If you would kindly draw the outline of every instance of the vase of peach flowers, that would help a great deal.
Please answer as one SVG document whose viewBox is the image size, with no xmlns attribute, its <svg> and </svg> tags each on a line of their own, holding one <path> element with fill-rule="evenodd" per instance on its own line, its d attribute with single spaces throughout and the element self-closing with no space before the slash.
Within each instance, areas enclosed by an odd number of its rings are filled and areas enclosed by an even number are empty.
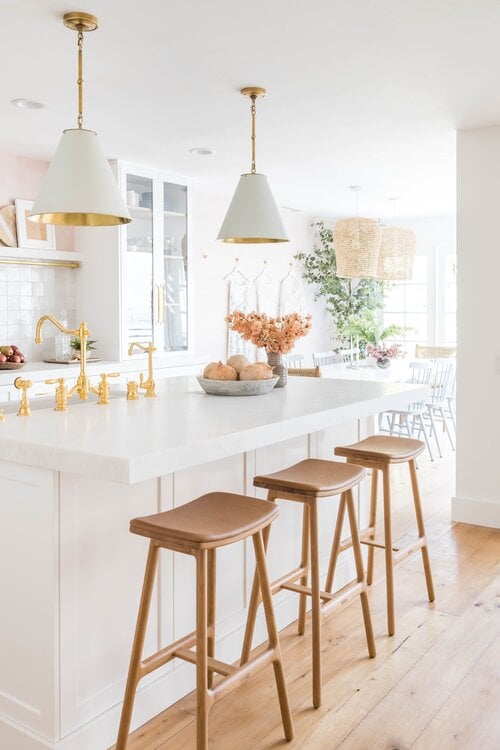
<svg viewBox="0 0 500 750">
<path fill-rule="evenodd" d="M 266 350 L 268 362 L 279 379 L 275 387 L 285 387 L 287 382 L 287 369 L 284 363 L 283 356 L 291 351 L 297 339 L 307 335 L 312 326 L 311 315 L 302 316 L 298 313 L 292 313 L 276 317 L 270 317 L 263 313 L 252 312 L 247 314 L 236 310 L 225 317 L 230 329 L 240 334 L 244 340 L 249 341 L 258 347 Z"/>
</svg>

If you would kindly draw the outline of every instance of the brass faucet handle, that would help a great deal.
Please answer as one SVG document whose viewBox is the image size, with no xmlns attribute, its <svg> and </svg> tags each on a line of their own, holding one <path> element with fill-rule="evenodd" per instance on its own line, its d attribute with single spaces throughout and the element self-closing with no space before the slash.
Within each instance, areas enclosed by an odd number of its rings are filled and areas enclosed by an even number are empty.
<svg viewBox="0 0 500 750">
<path fill-rule="evenodd" d="M 7 419 L 4 413 L 4 410 L 2 409 L 0 409 L 0 423 L 6 422 L 6 418 Z"/>
<path fill-rule="evenodd" d="M 33 382 L 30 380 L 17 377 L 14 382 L 14 386 L 19 390 L 22 390 L 22 394 L 19 412 L 18 411 L 18 416 L 30 416 L 31 414 L 30 406 L 27 394 L 28 389 L 33 386 Z"/>
<path fill-rule="evenodd" d="M 138 400 L 139 396 L 138 392 L 139 386 L 138 381 L 129 381 L 127 385 L 127 400 L 130 401 L 134 400 Z"/>
<path fill-rule="evenodd" d="M 99 398 L 97 403 L 101 405 L 105 405 L 109 404 L 109 387 L 108 378 L 114 378 L 119 377 L 120 373 L 101 373 L 100 377 L 101 381 L 97 389 L 97 391 Z"/>
<path fill-rule="evenodd" d="M 62 378 L 44 380 L 46 384 L 56 384 L 57 386 L 55 393 L 55 401 L 56 401 L 54 409 L 56 411 L 67 411 L 68 390 L 66 386 L 65 378 L 61 377 Z"/>
</svg>

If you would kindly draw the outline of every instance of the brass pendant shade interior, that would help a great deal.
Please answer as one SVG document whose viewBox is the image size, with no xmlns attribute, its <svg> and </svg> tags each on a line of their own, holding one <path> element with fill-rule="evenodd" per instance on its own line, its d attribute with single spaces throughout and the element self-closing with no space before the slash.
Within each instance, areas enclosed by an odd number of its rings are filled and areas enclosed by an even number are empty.
<svg viewBox="0 0 500 750">
<path fill-rule="evenodd" d="M 382 280 L 394 281 L 399 280 L 407 281 L 412 279 L 414 262 L 416 249 L 415 234 L 412 230 L 396 227 L 384 227 L 382 230 L 381 243 L 378 262 L 377 277 Z"/>
<path fill-rule="evenodd" d="M 84 33 L 97 29 L 98 23 L 96 16 L 78 11 L 64 14 L 64 25 L 78 33 L 78 106 L 77 127 L 64 131 L 39 193 L 34 203 L 29 219 L 33 222 L 72 226 L 110 226 L 128 223 L 131 219 L 107 159 L 99 143 L 96 132 L 83 128 L 83 43 Z"/>
<path fill-rule="evenodd" d="M 360 217 L 355 217 L 338 220 L 334 227 L 333 238 L 336 257 L 336 275 L 343 278 L 377 278 L 378 262 L 381 243 L 382 228 L 379 222 L 373 219 Z"/>
<path fill-rule="evenodd" d="M 226 243 L 268 243 L 287 242 L 288 239 L 279 210 L 265 175 L 256 172 L 256 99 L 265 95 L 266 91 L 260 87 L 247 87 L 240 90 L 243 96 L 248 96 L 251 100 L 252 133 L 251 137 L 252 149 L 251 171 L 241 175 L 233 197 L 218 235 L 218 239 Z"/>
</svg>

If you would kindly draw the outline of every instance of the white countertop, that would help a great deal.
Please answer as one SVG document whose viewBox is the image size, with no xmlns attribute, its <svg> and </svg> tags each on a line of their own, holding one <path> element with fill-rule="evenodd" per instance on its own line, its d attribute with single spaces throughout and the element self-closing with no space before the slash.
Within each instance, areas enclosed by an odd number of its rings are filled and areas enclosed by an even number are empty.
<svg viewBox="0 0 500 750">
<path fill-rule="evenodd" d="M 424 396 L 425 388 L 406 384 L 360 382 L 345 380 L 302 378 L 290 378 L 287 388 L 275 389 L 265 396 L 243 397 L 223 397 L 207 395 L 202 391 L 195 378 L 175 377 L 162 380 L 158 386 L 159 398 L 128 401 L 123 397 L 114 398 L 108 406 L 99 406 L 94 402 L 71 401 L 68 412 L 60 413 L 52 410 L 52 400 L 44 409 L 39 402 L 31 417 L 16 417 L 17 404 L 5 404 L 6 422 L 0 424 L 0 459 L 128 484 L 146 480 L 323 429 L 332 425 L 372 415 L 386 409 L 405 405 Z"/>
</svg>

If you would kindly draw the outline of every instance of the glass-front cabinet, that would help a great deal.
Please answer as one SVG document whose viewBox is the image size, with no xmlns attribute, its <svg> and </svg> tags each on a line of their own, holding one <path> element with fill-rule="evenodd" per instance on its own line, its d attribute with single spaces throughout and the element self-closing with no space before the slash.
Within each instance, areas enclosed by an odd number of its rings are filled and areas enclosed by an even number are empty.
<svg viewBox="0 0 500 750">
<path fill-rule="evenodd" d="M 121 269 L 122 280 L 122 351 L 126 351 L 133 341 L 144 343 L 153 341 L 159 354 L 173 352 L 188 352 L 192 348 L 189 282 L 190 278 L 189 225 L 190 203 L 190 187 L 187 182 L 157 172 L 121 165 L 121 183 L 133 222 L 122 227 Z"/>
</svg>

